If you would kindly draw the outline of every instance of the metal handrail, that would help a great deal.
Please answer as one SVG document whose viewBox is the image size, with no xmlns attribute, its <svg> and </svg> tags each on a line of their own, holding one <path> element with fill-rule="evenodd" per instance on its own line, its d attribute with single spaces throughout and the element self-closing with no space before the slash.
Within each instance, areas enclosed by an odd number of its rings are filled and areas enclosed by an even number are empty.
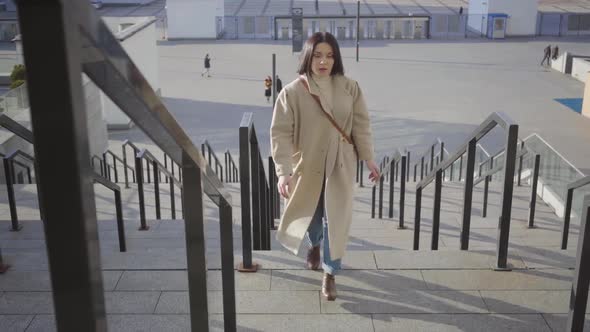
<svg viewBox="0 0 590 332">
<path fill-rule="evenodd" d="M 11 153 L 7 155 L 2 155 L 2 157 L 9 160 L 13 163 L 18 165 L 26 169 L 28 174 L 29 184 L 32 184 L 31 168 L 30 166 L 26 164 L 14 159 L 15 158 L 19 156 L 27 160 L 32 163 L 34 168 L 35 162 L 35 161 L 34 157 L 20 150 L 16 150 Z M 16 183 L 16 179 L 14 177 L 12 182 Z M 14 172 L 12 173 L 13 177 L 17 175 Z"/>
<path fill-rule="evenodd" d="M 133 179 L 132 182 L 135 182 L 135 170 L 132 166 L 127 165 L 125 160 L 115 154 L 115 153 L 108 149 L 106 149 L 103 154 L 103 158 L 106 166 L 107 165 L 108 165 L 107 161 L 106 156 L 108 153 L 113 159 L 113 167 L 115 174 L 115 183 L 118 183 L 118 174 L 116 161 L 118 161 L 122 164 L 125 169 L 127 169 L 131 170 Z M 129 188 L 129 184 L 128 179 L 126 176 L 125 181 L 126 188 Z M 110 180 L 111 179 L 110 174 L 110 172 L 108 175 Z"/>
<path fill-rule="evenodd" d="M 571 213 L 573 201 L 573 195 L 575 190 L 590 184 L 590 176 L 586 176 L 582 178 L 570 183 L 566 187 L 566 199 L 564 213 L 564 221 L 562 231 L 562 238 L 561 249 L 563 250 L 567 249 L 568 242 Z"/>
<path fill-rule="evenodd" d="M 588 284 L 590 280 L 588 272 L 589 267 L 588 262 L 590 259 L 590 197 L 588 194 L 584 196 L 582 203 L 582 211 L 581 215 L 579 236 L 576 253 L 575 264 L 569 302 L 569 309 L 567 323 L 565 331 L 572 332 L 576 332 L 583 331 L 585 323 L 589 289 Z"/>
<path fill-rule="evenodd" d="M 239 174 L 239 170 L 229 150 L 226 150 L 225 154 L 226 162 L 226 182 L 239 182 L 238 175 Z"/>
<path fill-rule="evenodd" d="M 178 186 L 182 189 L 183 184 L 167 169 L 165 167 L 148 149 L 142 149 L 137 155 L 138 158 L 147 160 L 157 164 L 159 167 L 159 172 L 163 173 L 170 179 Z"/>
<path fill-rule="evenodd" d="M 399 170 L 399 166 L 401 163 L 400 193 L 399 204 L 399 229 L 404 229 L 405 186 L 408 179 L 407 175 L 407 161 L 408 155 L 402 154 L 399 149 L 397 149 L 392 156 L 385 156 L 383 159 L 379 180 L 374 183 L 372 188 L 371 211 L 371 218 L 375 218 L 376 195 L 377 185 L 379 185 L 379 219 L 383 219 L 383 189 L 385 179 L 389 180 L 389 209 L 388 214 L 389 218 L 393 218 L 394 206 L 394 187 L 395 183 L 398 179 Z"/>
<path fill-rule="evenodd" d="M 186 185 L 183 199 L 192 204 L 185 206 L 185 229 L 187 241 L 187 267 L 189 279 L 189 297 L 192 331 L 208 331 L 207 284 L 200 281 L 205 279 L 205 249 L 203 241 L 188 241 L 202 238 L 204 218 L 202 200 L 203 192 L 219 207 L 222 256 L 222 272 L 224 299 L 224 326 L 227 331 L 236 330 L 235 289 L 233 266 L 232 216 L 232 194 L 226 190 L 197 148 L 165 105 L 97 12 L 86 0 L 54 0 L 44 2 L 42 7 L 35 1 L 17 1 L 26 64 L 29 95 L 31 99 L 33 124 L 38 142 L 50 137 L 50 133 L 41 124 L 46 115 L 42 113 L 41 106 L 47 93 L 48 78 L 56 79 L 48 73 L 63 73 L 64 91 L 50 98 L 64 115 L 72 116 L 77 120 L 84 117 L 75 115 L 80 109 L 84 113 L 81 88 L 81 69 L 107 96 L 173 160 L 183 167 L 183 180 Z M 74 301 L 71 292 L 56 290 L 54 294 L 57 329 L 82 330 L 88 326 L 96 326 L 104 321 L 104 300 L 102 296 L 102 281 L 93 279 L 96 265 L 100 269 L 100 261 L 96 250 L 88 250 L 86 241 L 75 242 L 74 248 L 68 241 L 68 248 L 54 236 L 54 240 L 48 239 L 48 252 L 51 277 L 54 285 L 64 285 L 67 278 L 79 273 L 82 279 Z M 47 221 L 48 234 L 68 234 L 79 233 L 82 240 L 86 235 L 96 239 L 96 229 L 92 227 L 79 227 L 69 230 L 69 224 L 51 221 Z M 73 206 L 72 211 L 62 212 L 48 200 L 45 205 L 54 217 L 65 215 L 84 215 L 89 210 L 82 204 Z M 44 16 L 43 25 L 50 31 L 61 31 L 48 47 L 46 33 L 38 29 L 38 15 Z M 72 174 L 71 186 L 85 191 L 84 172 Z M 87 145 L 86 138 L 80 138 L 82 144 L 70 144 L 75 153 L 85 152 Z M 68 130 L 62 136 L 72 137 L 77 123 L 68 121 L 63 128 Z M 41 165 L 50 164 L 50 159 L 45 144 L 40 144 L 44 153 L 39 159 Z M 70 260 L 67 271 L 59 264 L 51 264 L 57 259 Z M 54 190 L 48 182 L 40 188 L 48 195 Z M 43 64 L 47 56 L 55 60 L 50 70 Z M 56 196 L 52 200 L 62 203 L 70 196 Z M 81 167 L 74 158 L 67 159 L 72 166 Z M 79 133 L 86 134 L 86 128 L 77 128 Z M 81 197 L 82 202 L 91 198 Z M 142 175 L 136 173 L 138 180 Z M 69 252 L 73 254 L 56 255 Z"/>
<path fill-rule="evenodd" d="M 204 157 L 206 156 L 208 157 L 208 161 L 209 167 L 212 167 L 212 156 L 215 163 L 215 173 L 220 177 L 220 181 L 223 182 L 223 167 L 219 159 L 210 144 L 206 139 L 201 145 L 202 153 Z M 207 154 L 205 154 L 205 150 L 207 150 Z"/>
<path fill-rule="evenodd" d="M 497 164 L 490 170 L 488 170 L 478 175 L 477 179 L 474 179 L 474 181 L 473 186 L 477 186 L 480 183 L 484 181 L 486 177 L 490 177 L 494 175 L 505 168 L 503 164 Z M 522 149 L 517 153 L 516 158 L 520 158 L 528 153 L 533 153 L 534 155 L 534 150 L 526 147 Z"/>
<path fill-rule="evenodd" d="M 116 210 L 117 226 L 119 242 L 119 246 L 120 252 L 126 252 L 126 245 L 124 223 L 122 209 L 121 189 L 119 186 L 95 172 L 93 172 L 93 181 L 100 184 L 109 189 L 113 191 L 115 195 L 115 206 Z"/>
<path fill-rule="evenodd" d="M 31 131 L 27 128 L 17 122 L 5 114 L 0 112 L 0 126 L 1 126 L 32 144 L 33 142 L 33 135 Z"/>
<path fill-rule="evenodd" d="M 525 142 L 534 136 L 538 138 L 540 140 L 559 157 L 572 168 L 580 175 L 583 176 L 587 176 L 575 166 L 560 153 L 542 137 L 536 133 L 532 133 L 524 139 Z"/>
<path fill-rule="evenodd" d="M 462 226 L 460 238 L 462 251 L 468 249 L 473 189 L 473 179 L 474 175 L 476 143 L 497 126 L 501 127 L 507 132 L 506 139 L 506 146 L 510 160 L 506 160 L 505 176 L 502 197 L 502 210 L 500 218 L 498 247 L 497 252 L 497 269 L 507 269 L 508 238 L 512 203 L 514 164 L 512 158 L 515 158 L 517 150 L 518 125 L 503 113 L 492 113 L 467 138 L 454 154 L 438 165 L 435 169 L 416 185 L 416 194 L 414 236 L 414 250 L 419 250 L 419 243 L 422 190 L 432 182 L 436 180 L 433 214 L 433 228 L 431 249 L 438 250 L 438 235 L 440 220 L 440 212 L 442 181 L 442 172 L 452 165 L 467 152 L 467 168 L 464 191 Z"/>
<path fill-rule="evenodd" d="M 499 157 L 504 154 L 505 150 L 506 149 L 501 149 L 501 150 L 497 152 L 497 153 L 491 156 L 484 150 L 488 156 L 488 158 L 480 163 L 479 163 L 478 167 L 482 168 L 485 164 L 497 159 Z M 525 140 L 518 138 L 518 140 L 519 146 L 524 147 Z"/>
<path fill-rule="evenodd" d="M 445 151 L 444 143 L 440 137 L 436 137 L 434 140 L 422 154 L 418 157 L 416 162 L 413 167 L 414 171 L 414 182 L 416 182 L 417 174 L 417 168 L 420 164 L 420 180 L 424 180 L 423 179 L 425 175 L 429 174 L 429 169 L 428 165 L 430 165 L 430 173 L 434 169 L 435 151 L 435 146 L 440 145 L 442 149 L 440 150 Z M 429 154 L 430 156 L 430 160 L 425 160 Z M 436 151 L 436 155 L 440 155 L 440 151 Z M 443 157 L 444 160 L 444 154 Z"/>
<path fill-rule="evenodd" d="M 99 163 L 100 173 L 101 176 L 105 177 L 108 176 L 104 173 L 105 171 L 104 163 L 103 159 L 96 155 L 92 155 L 90 161 L 91 159 L 91 165 L 93 166 L 93 170 L 95 171 L 94 169 L 95 165 L 94 161 L 97 160 L 98 160 Z"/>
</svg>

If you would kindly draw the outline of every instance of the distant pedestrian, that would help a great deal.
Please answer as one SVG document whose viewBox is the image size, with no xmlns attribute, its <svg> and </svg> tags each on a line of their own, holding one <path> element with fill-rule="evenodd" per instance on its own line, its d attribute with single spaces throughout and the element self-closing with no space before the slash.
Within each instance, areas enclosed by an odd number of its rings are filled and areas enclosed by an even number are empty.
<svg viewBox="0 0 590 332">
<path fill-rule="evenodd" d="M 272 94 L 272 79 L 270 76 L 266 76 L 268 77 L 264 80 L 265 91 L 265 95 L 267 99 L 267 102 L 270 102 L 270 98 Z"/>
<path fill-rule="evenodd" d="M 277 94 L 281 92 L 282 88 L 282 82 L 278 75 L 276 77 L 276 90 Z"/>
<path fill-rule="evenodd" d="M 463 14 L 463 10 L 464 10 L 462 6 L 461 6 L 459 10 L 459 15 L 462 15 Z"/>
<path fill-rule="evenodd" d="M 546 61 L 548 66 L 549 64 L 550 66 L 551 49 L 551 45 L 548 45 L 544 50 L 544 56 L 542 61 L 541 62 L 541 66 Z"/>
<path fill-rule="evenodd" d="M 204 76 L 204 74 L 207 74 L 207 77 L 211 77 L 210 75 L 211 59 L 209 56 L 209 54 L 206 54 L 206 56 L 204 60 L 204 69 L 201 74 L 201 76 Z"/>
<path fill-rule="evenodd" d="M 553 48 L 552 60 L 556 60 L 559 55 L 559 49 L 557 45 Z"/>
</svg>

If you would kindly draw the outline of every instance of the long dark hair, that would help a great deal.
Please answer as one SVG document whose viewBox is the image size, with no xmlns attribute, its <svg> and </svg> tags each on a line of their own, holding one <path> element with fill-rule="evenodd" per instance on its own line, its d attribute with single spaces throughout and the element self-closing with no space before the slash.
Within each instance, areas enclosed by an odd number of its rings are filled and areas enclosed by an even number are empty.
<svg viewBox="0 0 590 332">
<path fill-rule="evenodd" d="M 344 69 L 341 55 L 338 43 L 335 37 L 331 34 L 327 32 L 317 32 L 308 38 L 304 45 L 301 55 L 299 67 L 297 72 L 301 75 L 304 74 L 310 75 L 312 72 L 312 65 L 313 53 L 317 44 L 324 42 L 330 45 L 333 51 L 334 64 L 330 75 L 344 75 Z"/>
</svg>

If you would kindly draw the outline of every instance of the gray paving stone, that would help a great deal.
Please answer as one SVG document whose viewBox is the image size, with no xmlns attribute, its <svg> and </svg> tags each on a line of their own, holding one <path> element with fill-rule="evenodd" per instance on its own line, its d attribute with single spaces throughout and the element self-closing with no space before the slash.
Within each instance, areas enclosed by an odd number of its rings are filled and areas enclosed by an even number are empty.
<svg viewBox="0 0 590 332">
<path fill-rule="evenodd" d="M 51 315 L 43 314 L 35 315 L 32 321 L 29 326 L 26 330 L 26 332 L 55 332 L 57 331 L 55 319 L 55 316 Z"/>
<path fill-rule="evenodd" d="M 553 332 L 566 332 L 566 330 L 568 315 L 566 314 L 542 314 L 542 315 L 548 324 L 551 328 Z M 587 314 L 585 319 L 584 326 L 584 330 L 590 329 L 590 315 Z"/>
<path fill-rule="evenodd" d="M 105 305 L 107 313 L 132 314 L 150 314 L 154 312 L 157 303 L 160 296 L 160 292 L 140 292 L 136 291 L 134 292 L 105 292 Z"/>
<path fill-rule="evenodd" d="M 327 315 L 311 314 L 267 314 L 263 315 L 257 314 L 242 314 L 237 316 L 237 331 L 247 332 L 258 331 L 348 331 L 352 332 L 373 330 L 372 319 L 370 315 L 340 314 Z M 210 324 L 213 328 L 212 331 L 223 331 L 223 319 L 222 315 L 210 315 Z"/>
<path fill-rule="evenodd" d="M 0 315 L 0 331 L 9 332 L 20 332 L 24 331 L 31 322 L 34 317 L 33 315 Z"/>
<path fill-rule="evenodd" d="M 53 300 L 51 292 L 5 292 L 0 298 L 0 314 L 53 314 Z"/>
<path fill-rule="evenodd" d="M 241 291 L 267 291 L 271 289 L 271 270 L 259 270 L 255 273 L 242 273 L 235 270 L 234 277 L 236 290 Z M 207 271 L 207 289 L 211 291 L 222 291 L 222 271 Z"/>
<path fill-rule="evenodd" d="M 448 250 L 439 250 L 437 251 L 409 251 L 405 252 L 395 251 L 375 251 L 375 256 L 377 263 L 378 269 L 485 269 L 495 266 L 495 254 L 493 251 L 481 250 L 466 251 Z M 514 268 L 524 268 L 524 264 L 520 258 L 513 254 L 509 254 L 508 264 Z"/>
<path fill-rule="evenodd" d="M 27 271 L 10 270 L 0 276 L 0 291 L 51 291 L 51 284 L 49 271 Z M 118 271 L 103 271 L 103 288 L 106 290 L 114 290 L 116 284 L 122 272 Z"/>
<path fill-rule="evenodd" d="M 400 291 L 391 291 L 387 292 L 379 291 L 339 291 L 336 301 L 328 301 L 322 300 L 321 305 L 322 309 L 322 313 L 371 313 L 375 314 L 384 313 L 487 313 L 488 311 L 480 295 L 477 291 L 422 291 L 418 290 Z"/>
<path fill-rule="evenodd" d="M 186 250 L 178 249 L 148 249 L 141 252 L 127 252 L 123 253 L 116 251 L 101 252 L 101 265 L 103 269 L 118 270 L 143 270 L 148 269 L 152 270 L 167 269 L 186 269 Z"/>
<path fill-rule="evenodd" d="M 434 331 L 449 332 L 475 331 L 498 332 L 511 331 L 534 332 L 549 332 L 551 331 L 540 314 L 509 315 L 479 314 L 404 314 L 386 315 L 378 314 L 373 316 L 373 322 L 376 332 Z"/>
<path fill-rule="evenodd" d="M 188 290 L 188 280 L 186 271 L 124 271 L 116 289 L 118 291 L 175 291 Z"/>
<path fill-rule="evenodd" d="M 419 271 L 390 271 L 368 270 L 341 270 L 336 277 L 338 290 L 393 290 L 416 289 L 426 289 L 426 285 Z M 321 290 L 321 286 L 323 274 L 321 271 L 299 270 L 272 270 L 271 290 Z"/>
<path fill-rule="evenodd" d="M 292 314 L 299 313 L 301 314 L 320 313 L 319 296 L 319 292 L 315 291 L 236 291 L 236 307 L 237 313 L 248 314 Z M 188 292 L 163 292 L 156 308 L 156 314 L 187 314 L 189 309 Z M 208 294 L 208 310 L 210 314 L 223 313 L 222 291 L 210 291 Z"/>
<path fill-rule="evenodd" d="M 571 288 L 573 271 L 569 270 L 517 270 L 509 272 L 485 270 L 423 270 L 422 273 L 429 289 L 438 290 L 542 290 L 540 289 L 566 290 Z"/>
<path fill-rule="evenodd" d="M 149 331 L 153 332 L 166 331 L 175 332 L 186 331 L 190 331 L 190 319 L 189 315 L 107 315 L 108 331 L 131 332 Z"/>
<path fill-rule="evenodd" d="M 533 268 L 537 269 L 546 268 L 575 268 L 576 247 L 571 247 L 567 250 L 563 250 L 550 248 L 529 248 L 515 251 L 523 260 L 527 268 Z"/>
<path fill-rule="evenodd" d="M 481 291 L 481 294 L 486 304 L 489 308 L 490 312 L 497 313 L 567 313 L 569 308 L 570 290 L 537 290 L 525 291 L 511 290 L 509 291 Z"/>
</svg>

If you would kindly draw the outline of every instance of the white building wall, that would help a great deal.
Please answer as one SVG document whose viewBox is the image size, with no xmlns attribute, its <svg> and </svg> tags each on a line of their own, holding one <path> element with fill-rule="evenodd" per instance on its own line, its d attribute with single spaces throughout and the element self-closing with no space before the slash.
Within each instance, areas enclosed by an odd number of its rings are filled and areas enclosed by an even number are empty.
<svg viewBox="0 0 590 332">
<path fill-rule="evenodd" d="M 166 5 L 168 30 L 168 39 L 214 39 L 217 37 L 216 20 L 216 16 L 223 16 L 223 3 L 218 0 L 168 0 Z"/>
<path fill-rule="evenodd" d="M 130 57 L 146 79 L 154 91 L 159 92 L 160 88 L 158 72 L 158 53 L 156 41 L 157 35 L 154 18 L 118 18 L 104 18 L 105 22 L 117 36 L 123 37 L 121 44 Z M 129 128 L 132 124 L 130 119 L 105 94 L 102 94 L 103 109 L 109 128 Z M 116 34 L 121 24 L 127 24 L 129 23 L 135 23 L 137 24 Z M 142 28 L 133 34 L 129 34 L 130 30 L 138 29 Z M 142 24 L 147 26 L 141 28 Z"/>
<path fill-rule="evenodd" d="M 524 36 L 535 35 L 536 30 L 538 7 L 538 0 L 487 0 L 489 3 L 489 13 L 502 13 L 510 15 L 507 24 L 506 36 Z"/>
</svg>

